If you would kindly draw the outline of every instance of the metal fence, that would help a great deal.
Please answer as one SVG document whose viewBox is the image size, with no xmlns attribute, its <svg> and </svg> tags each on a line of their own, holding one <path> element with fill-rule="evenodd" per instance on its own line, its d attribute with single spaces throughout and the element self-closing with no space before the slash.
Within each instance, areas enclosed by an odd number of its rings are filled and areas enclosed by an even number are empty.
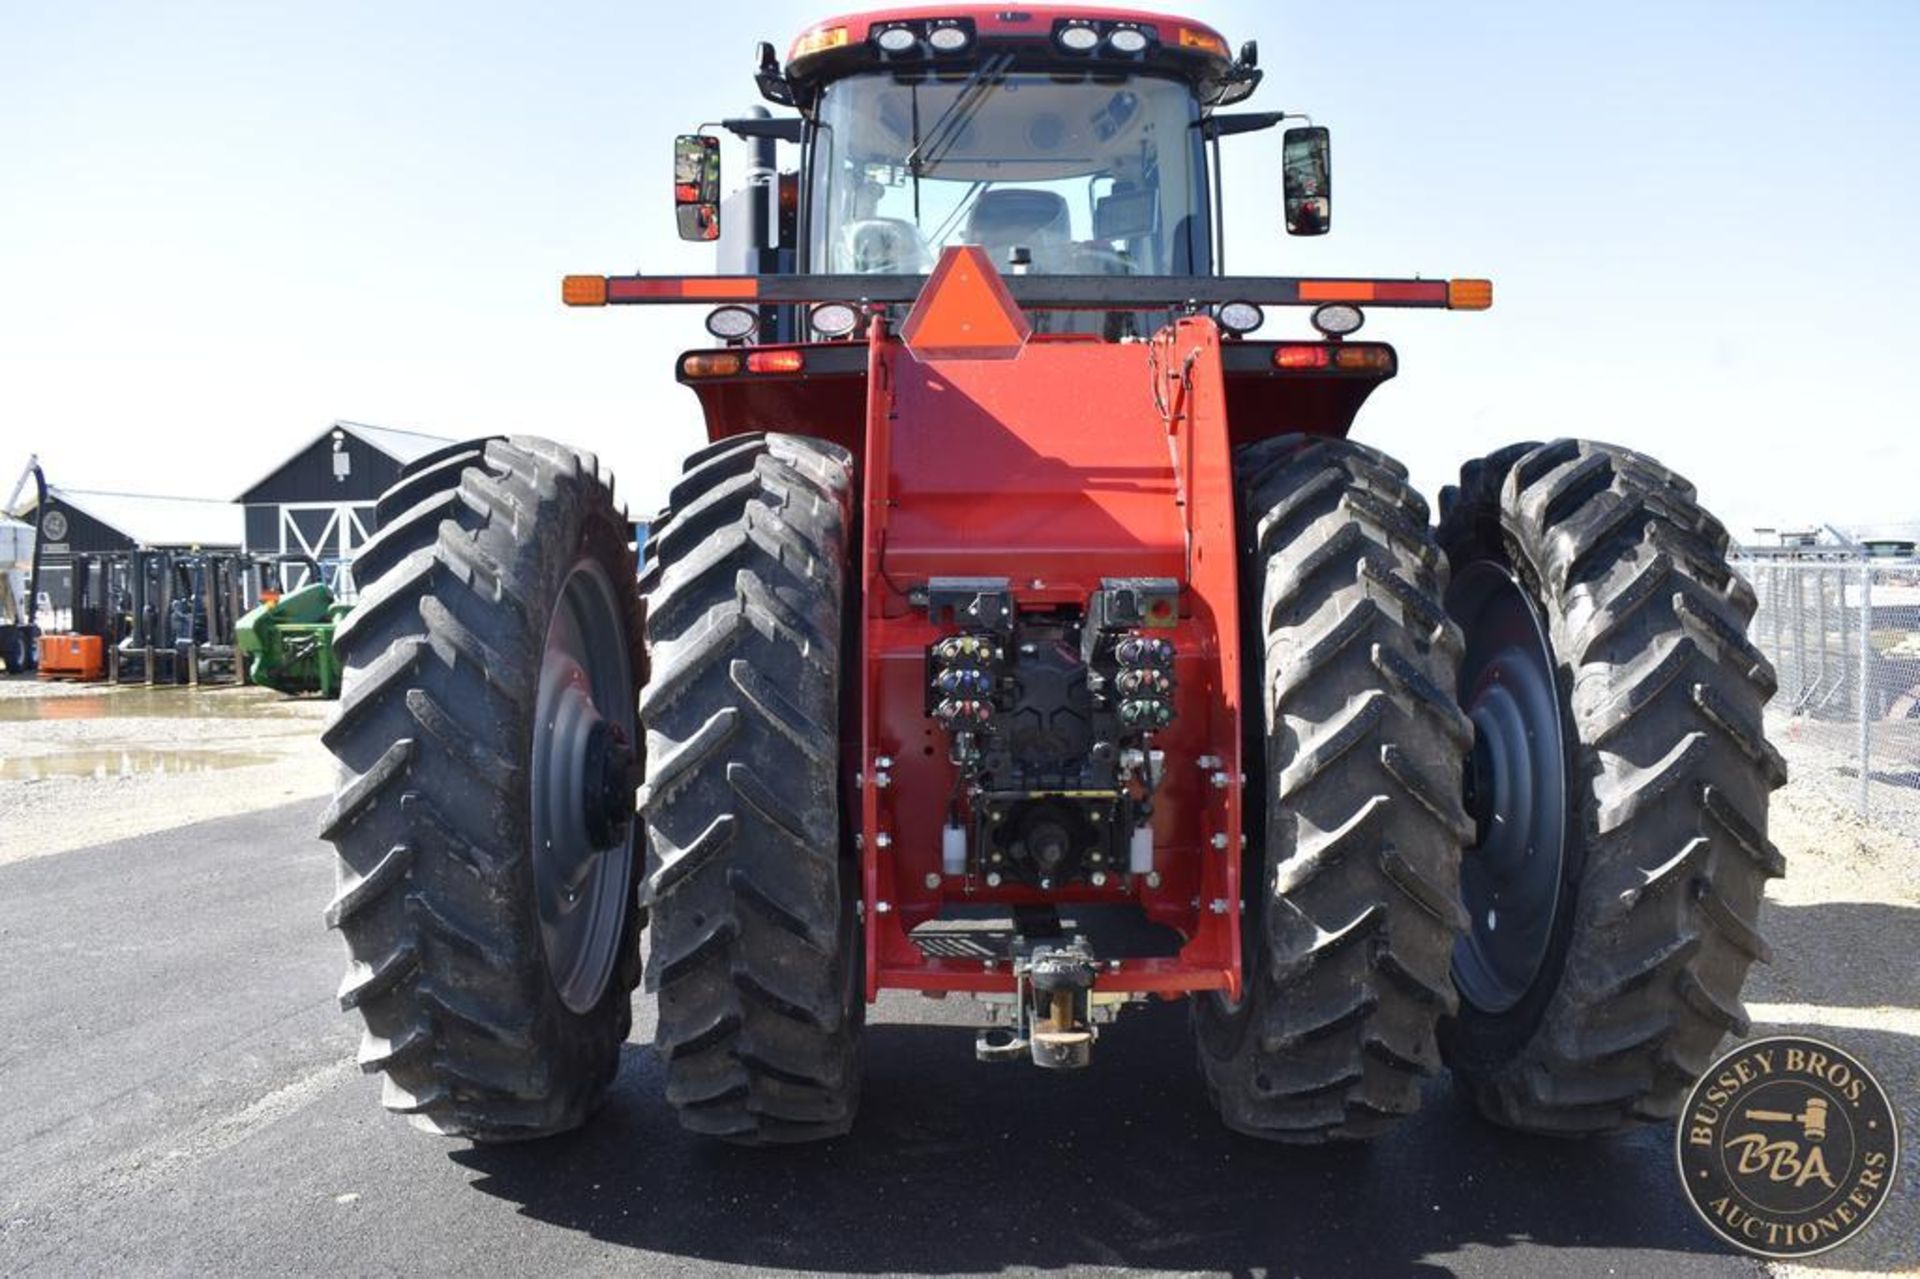
<svg viewBox="0 0 1920 1279">
<path fill-rule="evenodd" d="M 1787 756 L 1796 783 L 1822 791 L 1879 823 L 1920 832 L 1920 559 L 1869 558 L 1840 548 L 1813 548 L 1797 553 L 1744 552 L 1735 563 L 1755 589 L 1759 603 L 1749 635 L 1775 664 L 1780 688 L 1768 711 L 1769 734 Z"/>
</svg>

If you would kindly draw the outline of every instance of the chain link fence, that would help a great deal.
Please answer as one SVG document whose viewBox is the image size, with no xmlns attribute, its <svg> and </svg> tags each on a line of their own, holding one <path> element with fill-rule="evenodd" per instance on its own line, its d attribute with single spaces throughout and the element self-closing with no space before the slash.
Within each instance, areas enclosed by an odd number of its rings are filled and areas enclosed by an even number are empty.
<svg viewBox="0 0 1920 1279">
<path fill-rule="evenodd" d="M 1754 587 L 1759 603 L 1749 635 L 1775 665 L 1780 689 L 1768 709 L 1768 733 L 1789 760 L 1794 783 L 1817 791 L 1877 823 L 1920 837 L 1920 559 L 1864 557 L 1856 550 L 1822 547 L 1791 551 L 1746 551 L 1736 557 L 1736 567 Z"/>
</svg>

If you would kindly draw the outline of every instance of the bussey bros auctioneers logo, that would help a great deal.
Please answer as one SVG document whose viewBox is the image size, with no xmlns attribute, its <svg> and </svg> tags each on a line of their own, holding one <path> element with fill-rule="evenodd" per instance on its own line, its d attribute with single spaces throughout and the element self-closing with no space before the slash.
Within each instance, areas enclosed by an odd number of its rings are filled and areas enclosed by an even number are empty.
<svg viewBox="0 0 1920 1279">
<path fill-rule="evenodd" d="M 1715 1233 L 1742 1250 L 1769 1257 L 1803 1257 L 1835 1247 L 1859 1232 L 1888 1199 L 1898 1167 L 1898 1137 L 1891 1105 L 1876 1079 L 1850 1054 L 1819 1041 L 1789 1035 L 1745 1043 L 1711 1067 L 1693 1089 L 1676 1132 L 1677 1162 L 1689 1199 Z"/>
</svg>

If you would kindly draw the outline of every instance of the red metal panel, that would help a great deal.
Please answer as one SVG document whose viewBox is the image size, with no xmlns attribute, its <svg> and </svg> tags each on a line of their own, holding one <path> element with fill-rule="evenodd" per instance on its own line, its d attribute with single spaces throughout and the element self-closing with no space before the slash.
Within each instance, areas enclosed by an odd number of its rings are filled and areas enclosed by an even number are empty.
<svg viewBox="0 0 1920 1279">
<path fill-rule="evenodd" d="M 1012 990 L 1012 976 L 973 959 L 928 959 L 908 933 L 949 903 L 1137 902 L 1151 920 L 1179 931 L 1186 943 L 1176 958 L 1128 960 L 1100 975 L 1100 989 L 1165 993 L 1239 987 L 1240 692 L 1231 463 L 1217 329 L 1209 319 L 1182 320 L 1153 344 L 1033 343 L 1014 361 L 916 360 L 882 332 L 872 343 L 865 455 L 860 790 L 868 998 L 885 985 L 934 990 Z M 1177 720 L 1156 739 L 1169 761 L 1155 811 L 1157 887 L 1083 884 L 1045 896 L 1012 883 L 926 886 L 939 870 L 939 833 L 954 780 L 944 736 L 924 714 L 925 648 L 940 631 L 908 603 L 908 591 L 935 575 L 1011 577 L 1020 606 L 1083 602 L 1104 576 L 1159 576 L 1183 582 L 1182 618 L 1169 635 L 1177 650 Z"/>
<path fill-rule="evenodd" d="M 890 484 L 904 496 L 889 512 L 886 567 L 896 582 L 936 575 L 1008 575 L 1025 591 L 1059 591 L 1058 599 L 1083 601 L 1102 576 L 1184 576 L 1185 540 L 1166 430 L 1152 402 L 1146 344 L 1032 344 L 1012 362 L 897 360 Z"/>
</svg>

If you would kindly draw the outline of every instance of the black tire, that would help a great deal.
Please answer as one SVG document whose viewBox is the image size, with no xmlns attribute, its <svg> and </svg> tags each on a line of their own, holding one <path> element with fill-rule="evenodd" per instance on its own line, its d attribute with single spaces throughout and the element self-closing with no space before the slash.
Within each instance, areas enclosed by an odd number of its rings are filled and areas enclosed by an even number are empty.
<svg viewBox="0 0 1920 1279">
<path fill-rule="evenodd" d="M 859 1086 L 857 1047 L 864 1011 L 858 922 L 858 868 L 841 796 L 842 663 L 855 613 L 847 605 L 853 464 L 844 449 L 806 437 L 770 434 L 725 440 L 694 455 L 646 541 L 647 640 L 652 676 L 641 700 L 650 770 L 642 801 L 649 847 L 647 888 L 653 926 L 649 986 L 659 992 L 656 1046 L 666 1065 L 668 1096 L 686 1129 L 747 1144 L 805 1141 L 842 1135 L 853 1121 Z"/>
<path fill-rule="evenodd" d="M 1537 1133 L 1580 1134 L 1673 1117 L 1724 1035 L 1749 1029 L 1738 995 L 1751 962 L 1769 957 L 1756 923 L 1765 879 L 1783 873 L 1782 857 L 1764 836 L 1769 792 L 1785 781 L 1785 765 L 1763 736 L 1762 709 L 1776 686 L 1771 666 L 1745 636 L 1755 596 L 1728 563 L 1726 529 L 1698 505 L 1693 485 L 1638 452 L 1605 444 L 1565 440 L 1546 445 L 1521 444 L 1463 466 L 1460 485 L 1443 492 L 1440 534 L 1457 585 L 1504 573 L 1543 631 L 1563 749 L 1537 754 L 1565 772 L 1565 839 L 1540 845 L 1559 856 L 1555 905 L 1535 916 L 1552 921 L 1536 975 L 1503 998 L 1486 998 L 1460 967 L 1461 1012 L 1443 1031 L 1443 1046 L 1461 1088 L 1483 1114 L 1500 1124 Z M 1478 597 L 1449 600 L 1463 615 L 1469 654 L 1461 692 L 1470 709 L 1480 624 L 1465 620 Z M 1474 966 L 1473 947 L 1489 943 L 1477 918 L 1455 961 Z M 1467 884 L 1469 914 L 1476 910 L 1472 874 Z"/>
<path fill-rule="evenodd" d="M 599 582 L 613 655 L 600 673 L 627 696 L 610 695 L 607 717 L 633 733 L 638 670 L 638 600 L 627 526 L 593 458 L 541 440 L 518 438 L 466 445 L 403 474 L 382 504 L 390 514 L 356 559 L 367 585 L 334 637 L 345 667 L 341 700 L 323 740 L 339 761 L 339 789 L 321 825 L 339 855 L 339 891 L 326 917 L 344 936 L 351 962 L 339 1001 L 366 1021 L 359 1064 L 386 1075 L 382 1102 L 428 1130 L 486 1141 L 534 1137 L 575 1128 L 592 1112 L 615 1076 L 640 973 L 635 824 L 608 838 L 605 875 L 581 891 L 604 901 L 599 985 L 555 970 L 543 935 L 534 834 L 535 710 L 553 620 L 573 582 Z"/>
<path fill-rule="evenodd" d="M 1448 961 L 1463 920 L 1456 896 L 1460 848 L 1471 831 L 1461 803 L 1461 770 L 1471 731 L 1451 696 L 1460 640 L 1440 601 L 1446 570 L 1429 531 L 1427 506 L 1392 458 L 1348 441 L 1292 436 L 1257 443 L 1237 451 L 1247 727 L 1246 989 L 1237 1006 L 1214 994 L 1194 1002 L 1202 1066 L 1216 1105 L 1230 1128 L 1288 1143 L 1375 1137 L 1418 1108 L 1418 1082 L 1440 1068 L 1434 1027 L 1455 1006 Z"/>
</svg>

